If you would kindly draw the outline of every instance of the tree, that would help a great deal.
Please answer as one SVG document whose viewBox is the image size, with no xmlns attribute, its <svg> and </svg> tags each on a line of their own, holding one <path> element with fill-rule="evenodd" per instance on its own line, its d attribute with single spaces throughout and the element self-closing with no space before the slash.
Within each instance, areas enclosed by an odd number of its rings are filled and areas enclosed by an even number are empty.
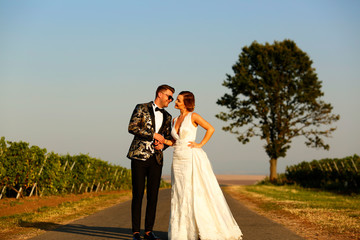
<svg viewBox="0 0 360 240">
<path fill-rule="evenodd" d="M 260 44 L 255 41 L 248 47 L 243 48 L 238 60 L 233 66 L 234 76 L 226 74 L 227 78 L 222 84 L 231 90 L 231 94 L 226 94 L 216 101 L 218 105 L 224 106 L 228 109 L 228 113 L 222 112 L 215 117 L 230 123 L 222 129 L 238 135 L 237 139 L 244 144 L 248 143 L 251 137 L 259 137 L 267 142 L 264 147 L 270 159 L 270 180 L 275 181 L 277 177 L 276 167 L 278 158 L 285 157 L 287 152 L 294 137 L 302 136 L 306 137 L 305 144 L 310 147 L 329 149 L 329 145 L 325 143 L 322 137 L 329 137 L 336 128 L 327 126 L 338 120 L 341 116 L 330 113 L 333 108 L 330 103 L 325 103 L 321 98 L 324 94 L 321 90 L 322 82 L 318 80 L 315 70 L 312 66 L 312 62 L 307 54 L 297 47 L 294 41 L 290 40 L 279 42 Z M 243 126 L 247 129 L 241 132 Z"/>
</svg>

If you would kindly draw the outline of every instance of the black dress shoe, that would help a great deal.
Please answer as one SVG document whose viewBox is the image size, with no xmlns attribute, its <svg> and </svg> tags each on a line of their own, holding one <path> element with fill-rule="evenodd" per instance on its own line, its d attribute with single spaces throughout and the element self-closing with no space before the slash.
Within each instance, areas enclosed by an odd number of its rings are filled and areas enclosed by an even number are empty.
<svg viewBox="0 0 360 240">
<path fill-rule="evenodd" d="M 162 240 L 160 238 L 156 236 L 153 232 L 151 232 L 148 234 L 145 233 L 144 235 L 144 239 L 153 240 Z"/>
<path fill-rule="evenodd" d="M 141 240 L 141 237 L 139 233 L 135 233 L 133 236 L 133 240 Z"/>
</svg>

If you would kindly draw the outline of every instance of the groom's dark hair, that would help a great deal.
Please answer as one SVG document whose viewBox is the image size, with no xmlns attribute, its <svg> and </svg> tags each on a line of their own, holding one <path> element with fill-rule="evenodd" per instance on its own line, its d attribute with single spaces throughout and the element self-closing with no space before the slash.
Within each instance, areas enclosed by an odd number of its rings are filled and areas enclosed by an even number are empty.
<svg viewBox="0 0 360 240">
<path fill-rule="evenodd" d="M 161 85 L 157 88 L 155 98 L 156 99 L 158 95 L 158 93 L 163 91 L 170 90 L 173 94 L 175 91 L 176 90 L 172 87 L 168 85 L 164 84 L 162 85 Z"/>
</svg>

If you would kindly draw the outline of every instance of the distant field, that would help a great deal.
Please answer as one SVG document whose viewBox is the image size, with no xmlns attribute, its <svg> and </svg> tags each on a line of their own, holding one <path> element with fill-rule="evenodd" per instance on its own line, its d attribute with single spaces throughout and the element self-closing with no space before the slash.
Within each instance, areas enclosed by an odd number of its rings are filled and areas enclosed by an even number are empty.
<svg viewBox="0 0 360 240">
<path fill-rule="evenodd" d="M 216 175 L 218 181 L 220 185 L 250 185 L 254 184 L 259 181 L 263 180 L 266 176 L 264 175 Z M 162 177 L 165 181 L 170 182 L 171 180 L 171 176 L 169 175 L 165 175 Z"/>
<path fill-rule="evenodd" d="M 258 213 L 267 217 L 285 226 L 306 239 L 329 240 L 360 240 L 360 195 L 343 195 L 336 193 L 301 187 L 293 185 L 278 186 L 270 185 L 251 185 L 246 186 L 235 185 L 223 187 L 223 190 L 228 193 L 234 198 L 240 201 Z"/>
</svg>

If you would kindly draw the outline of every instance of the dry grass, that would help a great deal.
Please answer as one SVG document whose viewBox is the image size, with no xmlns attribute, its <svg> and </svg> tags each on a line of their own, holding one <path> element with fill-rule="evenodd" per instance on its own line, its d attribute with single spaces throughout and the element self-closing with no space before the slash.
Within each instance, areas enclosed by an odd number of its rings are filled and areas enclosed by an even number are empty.
<svg viewBox="0 0 360 240">
<path fill-rule="evenodd" d="M 68 195 L 60 197 L 58 196 L 45 197 L 40 199 L 23 199 L 19 201 L 13 200 L 7 202 L 3 200 L 1 209 L 8 212 L 8 215 L 3 215 L 0 218 L 0 239 L 8 240 L 17 239 L 27 239 L 40 234 L 48 230 L 56 228 L 60 225 L 65 224 L 85 216 L 89 215 L 106 208 L 128 200 L 131 198 L 131 191 L 121 191 L 119 192 L 89 193 L 80 195 Z M 21 206 L 22 211 L 15 207 L 17 206 Z"/>
<path fill-rule="evenodd" d="M 349 240 L 360 239 L 360 196 L 345 196 L 327 192 L 305 189 L 293 186 L 279 186 L 257 185 L 251 186 L 229 186 L 224 189 L 235 198 L 241 201 L 257 212 L 278 222 L 284 225 L 306 239 L 324 239 L 328 240 L 335 239 Z"/>
</svg>

